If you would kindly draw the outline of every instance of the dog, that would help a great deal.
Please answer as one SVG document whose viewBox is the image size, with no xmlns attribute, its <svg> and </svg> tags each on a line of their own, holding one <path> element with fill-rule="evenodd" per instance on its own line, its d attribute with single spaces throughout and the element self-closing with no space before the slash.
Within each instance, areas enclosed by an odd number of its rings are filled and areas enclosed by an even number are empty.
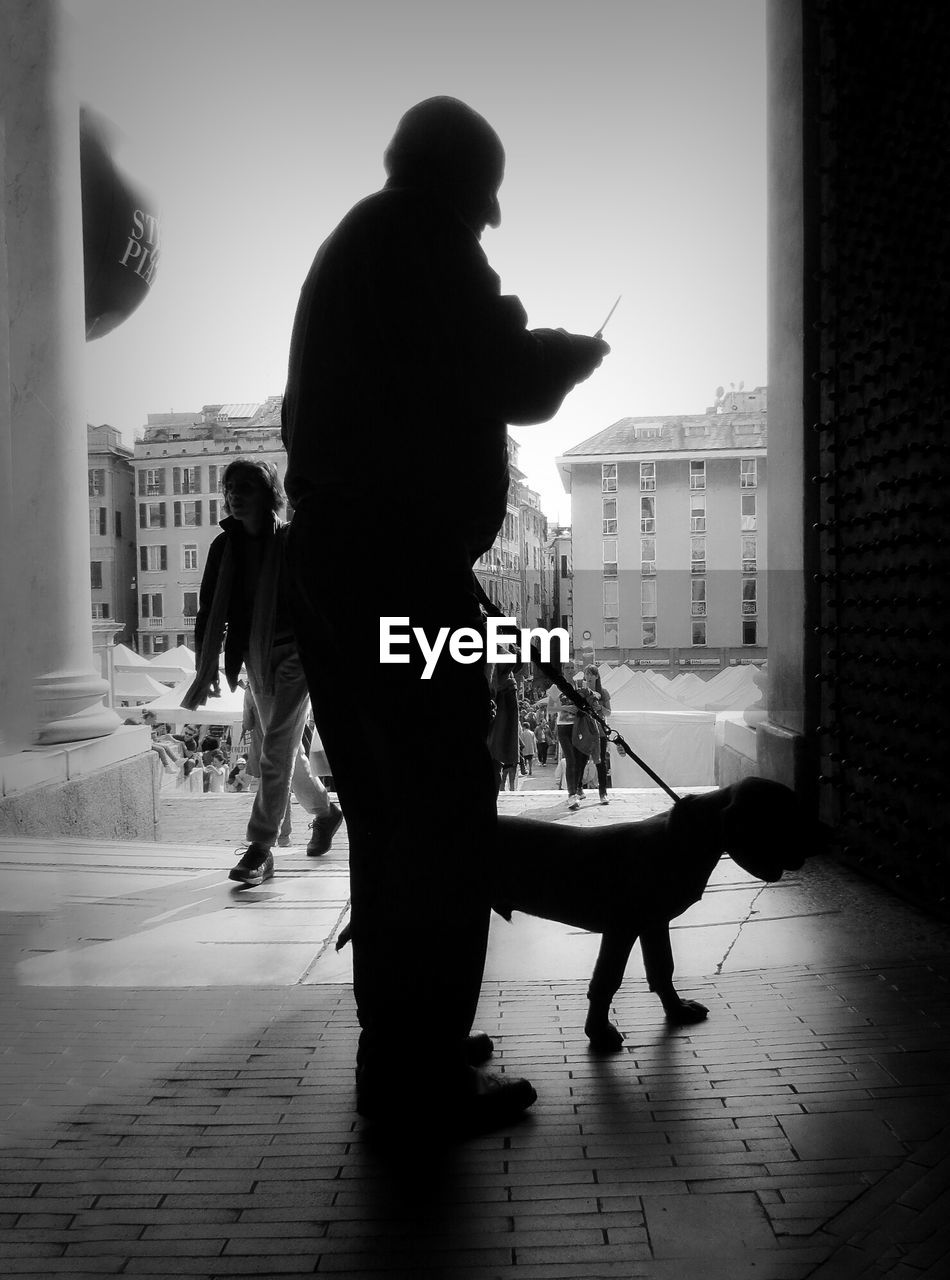
<svg viewBox="0 0 950 1280">
<path fill-rule="evenodd" d="M 649 987 L 659 997 L 669 1022 L 682 1025 L 705 1020 L 709 1009 L 696 1001 L 680 999 L 672 983 L 674 965 L 669 932 L 669 922 L 700 899 L 723 851 L 755 878 L 774 883 L 786 871 L 800 869 L 818 834 L 809 830 L 795 792 L 781 784 L 758 778 L 749 778 L 716 791 L 682 798 L 667 811 L 643 821 L 586 827 L 515 817 L 499 817 L 493 873 L 492 908 L 509 921 L 514 910 L 603 935 L 588 993 L 589 1008 L 584 1030 L 594 1051 L 620 1051 L 625 1036 L 609 1019 L 610 1004 L 620 986 L 632 947 L 639 937 Z"/>
</svg>

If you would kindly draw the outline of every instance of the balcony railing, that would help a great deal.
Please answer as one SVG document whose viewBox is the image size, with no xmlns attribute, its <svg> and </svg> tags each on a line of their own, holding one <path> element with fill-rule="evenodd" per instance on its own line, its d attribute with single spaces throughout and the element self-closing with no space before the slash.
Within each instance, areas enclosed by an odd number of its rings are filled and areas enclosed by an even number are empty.
<svg viewBox="0 0 950 1280">
<path fill-rule="evenodd" d="M 164 617 L 150 617 L 147 620 L 149 628 L 164 628 Z"/>
</svg>

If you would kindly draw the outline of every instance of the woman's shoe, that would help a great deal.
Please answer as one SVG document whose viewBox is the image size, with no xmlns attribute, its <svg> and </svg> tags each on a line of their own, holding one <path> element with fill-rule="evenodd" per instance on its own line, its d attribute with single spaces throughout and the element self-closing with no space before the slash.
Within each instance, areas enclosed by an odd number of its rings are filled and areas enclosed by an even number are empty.
<svg viewBox="0 0 950 1280">
<path fill-rule="evenodd" d="M 575 795 L 576 796 L 570 796 L 569 799 L 568 808 L 571 810 L 576 810 L 579 808 L 580 802 L 579 798 Z"/>
<path fill-rule="evenodd" d="M 229 873 L 229 879 L 240 883 L 247 887 L 256 887 L 274 875 L 275 871 L 273 855 L 270 848 L 257 842 L 251 842 L 239 862 Z"/>
</svg>

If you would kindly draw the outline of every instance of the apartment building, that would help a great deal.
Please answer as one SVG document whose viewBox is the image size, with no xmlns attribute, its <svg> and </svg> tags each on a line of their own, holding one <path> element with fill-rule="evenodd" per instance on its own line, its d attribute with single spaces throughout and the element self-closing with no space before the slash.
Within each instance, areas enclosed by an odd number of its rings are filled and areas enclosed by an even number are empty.
<svg viewBox="0 0 950 1280">
<path fill-rule="evenodd" d="M 767 388 L 749 390 L 718 391 L 715 403 L 700 415 L 625 418 L 569 450 L 557 461 L 565 487 L 571 496 L 573 576 L 573 641 L 576 652 L 595 653 L 597 659 L 655 667 L 719 669 L 723 666 L 766 658 Z"/>
<path fill-rule="evenodd" d="M 519 625 L 531 627 L 548 625 L 552 595 L 552 573 L 545 551 L 548 541 L 548 521 L 540 506 L 540 497 L 526 482 L 526 476 L 518 466 L 518 442 L 508 436 L 510 481 L 505 521 L 492 547 L 480 557 L 475 566 L 476 576 L 487 595 L 505 615 L 516 618 Z"/>
<path fill-rule="evenodd" d="M 135 517 L 133 452 L 121 443 L 121 433 L 107 424 L 87 425 L 88 494 L 89 504 L 90 574 L 92 593 L 92 619 L 101 622 L 111 622 L 117 627 L 116 638 L 126 643 L 131 643 L 137 628 Z"/>
<path fill-rule="evenodd" d="M 200 582 L 210 544 L 220 531 L 217 525 L 223 516 L 221 478 L 227 465 L 237 457 L 248 456 L 273 462 L 282 478 L 287 461 L 280 437 L 280 396 L 273 396 L 260 403 L 207 404 L 199 411 L 149 415 L 143 436 L 134 446 L 137 558 L 138 650 L 148 657 L 182 644 L 193 648 Z"/>
</svg>

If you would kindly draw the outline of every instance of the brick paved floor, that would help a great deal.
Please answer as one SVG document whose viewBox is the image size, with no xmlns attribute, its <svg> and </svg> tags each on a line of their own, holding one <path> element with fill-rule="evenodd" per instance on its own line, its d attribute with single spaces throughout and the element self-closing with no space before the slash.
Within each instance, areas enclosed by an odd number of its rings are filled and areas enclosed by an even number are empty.
<svg viewBox="0 0 950 1280">
<path fill-rule="evenodd" d="M 540 1099 L 520 1124 L 442 1152 L 429 1144 L 422 1116 L 415 1141 L 394 1151 L 378 1145 L 353 1112 L 352 1064 L 357 1031 L 345 960 L 330 944 L 346 910 L 345 838 L 317 865 L 293 848 L 280 856 L 278 876 L 258 891 L 232 894 L 223 875 L 245 816 L 238 797 L 188 803 L 165 798 L 162 845 L 97 847 L 93 842 L 0 841 L 6 895 L 0 911 L 2 1054 L 0 1058 L 0 1269 L 9 1276 L 300 1276 L 528 1278 L 655 1277 L 659 1280 L 845 1280 L 852 1276 L 946 1276 L 950 1193 L 950 956 L 945 929 L 838 868 L 814 866 L 766 892 L 724 862 L 705 900 L 673 935 L 684 990 L 711 1007 L 706 1023 L 670 1031 L 633 965 L 615 1007 L 628 1038 L 619 1056 L 592 1056 L 582 1033 L 590 940 L 532 920 L 495 928 L 478 1022 L 496 1038 L 495 1066 L 530 1076 Z M 562 799 L 544 793 L 504 798 L 503 806 L 560 821 L 612 821 L 657 808 L 657 796 L 642 792 L 568 817 Z M 425 1073 L 424 1037 L 412 1024 L 412 974 L 406 974 L 406 1051 Z"/>
</svg>

